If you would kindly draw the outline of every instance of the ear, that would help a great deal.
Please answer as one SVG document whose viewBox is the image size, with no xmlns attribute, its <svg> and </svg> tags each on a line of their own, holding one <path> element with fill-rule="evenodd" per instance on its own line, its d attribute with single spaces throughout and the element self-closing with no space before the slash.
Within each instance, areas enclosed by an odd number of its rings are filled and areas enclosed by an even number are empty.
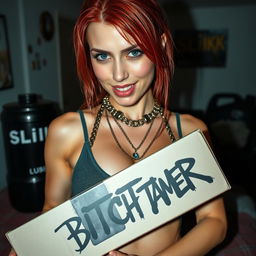
<svg viewBox="0 0 256 256">
<path fill-rule="evenodd" d="M 162 47 L 165 48 L 167 39 L 165 34 L 164 32 L 161 36 L 161 39 Z"/>
</svg>

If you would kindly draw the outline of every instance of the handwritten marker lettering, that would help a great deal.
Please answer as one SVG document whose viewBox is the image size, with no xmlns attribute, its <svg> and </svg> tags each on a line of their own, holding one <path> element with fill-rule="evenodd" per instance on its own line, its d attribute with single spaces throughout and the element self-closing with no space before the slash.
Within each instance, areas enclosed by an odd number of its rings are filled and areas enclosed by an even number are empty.
<svg viewBox="0 0 256 256">
<path fill-rule="evenodd" d="M 139 177 L 130 181 L 116 190 L 115 193 L 109 193 L 97 199 L 92 203 L 81 208 L 82 215 L 86 220 L 87 226 L 83 228 L 81 225 L 81 217 L 72 217 L 65 221 L 54 230 L 56 234 L 61 228 L 66 227 L 70 233 L 66 240 L 74 239 L 78 247 L 77 251 L 81 253 L 87 246 L 91 239 L 97 239 L 98 237 L 97 229 L 90 217 L 89 213 L 94 212 L 94 217 L 98 218 L 103 230 L 106 235 L 110 234 L 111 230 L 107 221 L 105 220 L 109 219 L 114 223 L 118 225 L 122 224 L 123 225 L 127 224 L 129 221 L 133 223 L 137 221 L 135 213 L 136 212 L 140 219 L 144 219 L 144 213 L 139 201 L 141 197 L 149 202 L 153 214 L 159 214 L 158 203 L 161 199 L 165 205 L 168 206 L 172 205 L 170 195 L 174 195 L 178 198 L 182 198 L 189 191 L 195 191 L 196 187 L 193 181 L 195 179 L 210 183 L 214 181 L 213 177 L 193 172 L 192 171 L 195 164 L 195 159 L 191 157 L 177 160 L 172 168 L 163 170 L 165 178 L 165 180 L 161 178 L 151 177 L 141 185 L 142 177 Z M 100 206 L 107 200 L 110 200 L 107 211 L 103 213 Z M 114 209 L 118 209 L 122 208 L 122 212 L 126 213 L 125 217 L 116 216 Z M 75 229 L 70 223 L 75 222 Z M 84 236 L 78 235 L 82 233 Z"/>
</svg>

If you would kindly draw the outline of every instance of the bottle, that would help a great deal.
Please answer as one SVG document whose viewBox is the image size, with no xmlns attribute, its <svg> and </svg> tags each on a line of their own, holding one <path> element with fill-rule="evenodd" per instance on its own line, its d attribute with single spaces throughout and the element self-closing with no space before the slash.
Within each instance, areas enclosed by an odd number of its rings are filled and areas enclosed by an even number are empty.
<svg viewBox="0 0 256 256">
<path fill-rule="evenodd" d="M 1 116 L 3 130 L 5 151 L 7 167 L 7 182 L 10 201 L 13 207 L 17 210 L 23 212 L 36 212 L 42 210 L 44 199 L 45 170 L 44 157 L 44 146 L 48 128 L 50 122 L 60 114 L 60 110 L 55 102 L 44 100 L 36 94 L 20 94 L 18 97 L 18 102 L 8 103 L 3 106 L 3 110 Z"/>
</svg>

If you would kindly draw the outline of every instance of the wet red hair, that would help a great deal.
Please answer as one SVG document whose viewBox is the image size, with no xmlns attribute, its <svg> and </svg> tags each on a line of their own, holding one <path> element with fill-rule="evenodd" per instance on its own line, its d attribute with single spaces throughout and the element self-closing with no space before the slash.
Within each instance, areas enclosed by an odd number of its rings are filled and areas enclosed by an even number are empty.
<svg viewBox="0 0 256 256">
<path fill-rule="evenodd" d="M 83 5 L 74 29 L 74 44 L 77 66 L 77 70 L 79 78 L 82 83 L 82 87 L 84 94 L 84 103 L 83 107 L 90 108 L 99 104 L 106 93 L 95 76 L 91 63 L 88 43 L 86 40 L 86 33 L 88 25 L 92 22 L 104 22 L 115 26 L 126 40 L 125 33 L 133 38 L 137 44 L 148 57 L 156 66 L 155 80 L 152 86 L 153 95 L 162 106 L 167 110 L 168 102 L 168 95 L 170 83 L 174 68 L 173 59 L 173 44 L 167 24 L 162 11 L 156 0 L 86 0 Z M 163 34 L 165 37 L 165 47 L 163 47 L 162 40 Z"/>
</svg>

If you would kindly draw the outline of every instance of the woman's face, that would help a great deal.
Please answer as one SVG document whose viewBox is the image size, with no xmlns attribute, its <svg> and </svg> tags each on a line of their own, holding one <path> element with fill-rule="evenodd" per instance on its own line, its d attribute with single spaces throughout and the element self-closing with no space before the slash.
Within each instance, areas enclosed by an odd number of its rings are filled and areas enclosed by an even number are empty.
<svg viewBox="0 0 256 256">
<path fill-rule="evenodd" d="M 125 40 L 114 26 L 98 22 L 93 22 L 88 27 L 86 36 L 88 41 L 92 65 L 95 75 L 103 87 L 111 97 L 115 100 L 117 104 L 124 106 L 130 106 L 136 104 L 145 94 L 149 93 L 149 89 L 153 79 L 154 78 L 155 66 L 134 41 L 128 37 L 131 43 L 130 43 Z"/>
</svg>

